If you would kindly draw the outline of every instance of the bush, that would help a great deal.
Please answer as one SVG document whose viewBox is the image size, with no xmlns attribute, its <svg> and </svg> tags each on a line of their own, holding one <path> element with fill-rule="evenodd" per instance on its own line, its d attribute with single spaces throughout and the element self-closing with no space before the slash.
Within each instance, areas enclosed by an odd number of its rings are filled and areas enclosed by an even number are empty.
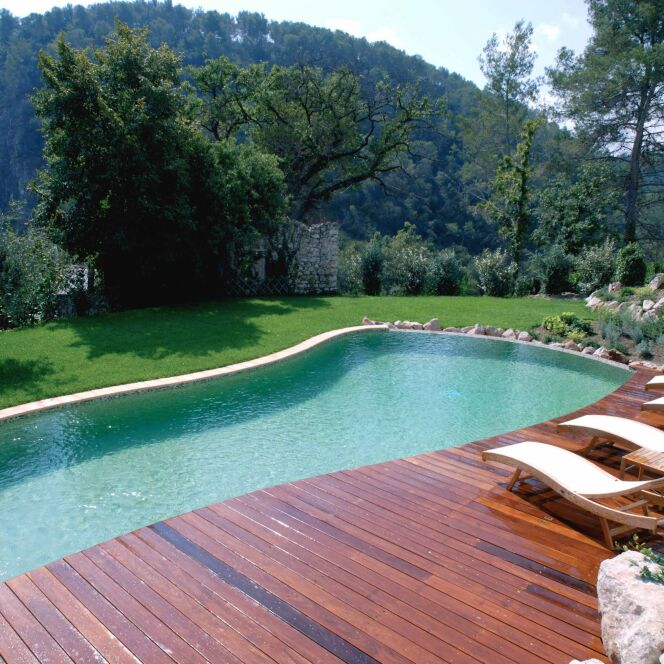
<svg viewBox="0 0 664 664">
<path fill-rule="evenodd" d="M 592 331 L 592 327 L 590 322 L 582 319 L 576 314 L 572 312 L 563 312 L 562 314 L 549 316 L 543 319 L 542 323 L 542 327 L 553 335 L 560 337 L 564 336 L 573 340 L 577 343 Z"/>
<path fill-rule="evenodd" d="M 362 288 L 367 295 L 379 295 L 381 291 L 382 279 L 382 274 L 384 262 L 384 253 L 380 237 L 377 233 L 366 245 L 360 259 L 360 269 Z"/>
<path fill-rule="evenodd" d="M 649 340 L 645 339 L 636 344 L 635 349 L 639 356 L 643 359 L 651 359 L 653 356 L 653 342 Z"/>
<path fill-rule="evenodd" d="M 645 279 L 647 266 L 644 255 L 638 243 L 634 242 L 623 247 L 618 254 L 616 265 L 615 278 L 626 286 L 643 286 Z"/>
<path fill-rule="evenodd" d="M 479 256 L 474 258 L 474 265 L 477 272 L 480 286 L 483 294 L 491 296 L 505 296 L 512 293 L 515 279 L 516 267 L 509 259 L 505 251 L 499 249 L 494 251 L 486 250 Z"/>
<path fill-rule="evenodd" d="M 64 288 L 66 282 L 65 273 L 69 263 L 67 255 L 41 232 L 31 229 L 23 235 L 16 234 L 4 221 L 0 226 L 0 327 L 20 327 L 44 321 L 56 316 L 58 292 Z"/>
<path fill-rule="evenodd" d="M 622 333 L 622 321 L 619 315 L 609 312 L 600 312 L 598 319 L 598 325 L 599 333 L 607 346 L 610 347 L 615 348 L 619 340 Z"/>
<path fill-rule="evenodd" d="M 555 244 L 547 249 L 534 255 L 531 262 L 531 268 L 534 274 L 539 280 L 541 284 L 541 290 L 548 294 L 558 294 L 572 290 L 571 273 L 573 268 L 574 262 L 573 258 L 565 253 L 561 246 Z"/>
<path fill-rule="evenodd" d="M 385 257 L 383 290 L 387 290 L 390 294 L 405 295 L 421 295 L 425 290 L 428 276 L 431 270 L 431 253 L 427 244 L 419 234 L 414 225 L 406 222 L 403 228 L 393 237 L 385 239 Z"/>
<path fill-rule="evenodd" d="M 610 283 L 615 271 L 615 245 L 612 239 L 608 239 L 601 245 L 585 248 L 577 259 L 575 267 L 577 280 L 577 289 L 584 294 L 588 294 Z"/>
<path fill-rule="evenodd" d="M 541 288 L 541 283 L 539 279 L 532 275 L 520 275 L 516 280 L 514 288 L 514 294 L 519 297 L 523 297 L 535 294 L 539 292 Z"/>
<path fill-rule="evenodd" d="M 347 295 L 359 295 L 363 290 L 362 267 L 362 254 L 355 243 L 350 243 L 343 248 L 339 253 L 338 278 L 338 284 L 340 293 Z"/>
<path fill-rule="evenodd" d="M 463 273 L 463 266 L 453 249 L 445 249 L 437 254 L 431 259 L 429 273 L 427 277 L 427 292 L 431 294 L 440 295 L 458 295 L 460 292 Z"/>
</svg>

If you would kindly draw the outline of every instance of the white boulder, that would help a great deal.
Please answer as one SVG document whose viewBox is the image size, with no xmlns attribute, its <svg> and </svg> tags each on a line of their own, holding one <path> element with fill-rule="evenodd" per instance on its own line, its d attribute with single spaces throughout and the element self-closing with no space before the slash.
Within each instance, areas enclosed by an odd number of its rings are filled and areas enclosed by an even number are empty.
<svg viewBox="0 0 664 664">
<path fill-rule="evenodd" d="M 517 336 L 517 340 L 525 342 L 529 342 L 532 341 L 532 337 L 529 333 L 525 331 L 520 331 Z"/>
<path fill-rule="evenodd" d="M 483 336 L 485 333 L 485 327 L 479 324 L 475 324 L 467 333 L 469 335 Z"/>
<path fill-rule="evenodd" d="M 602 641 L 607 654 L 614 664 L 659 664 L 664 661 L 664 586 L 656 583 L 644 581 L 640 576 L 639 571 L 643 565 L 651 565 L 640 552 L 628 551 L 601 563 L 598 578 L 597 589 L 601 619 Z"/>
<path fill-rule="evenodd" d="M 503 332 L 502 337 L 508 339 L 516 339 L 517 337 L 516 333 L 515 332 L 512 328 L 510 328 Z"/>
<path fill-rule="evenodd" d="M 457 327 L 451 326 L 444 328 L 443 332 L 458 333 L 462 333 L 462 329 Z"/>
<path fill-rule="evenodd" d="M 650 289 L 654 291 L 659 289 L 664 286 L 664 273 L 659 273 L 654 275 L 648 285 Z"/>
<path fill-rule="evenodd" d="M 654 300 L 647 299 L 643 301 L 642 306 L 643 311 L 645 312 L 649 311 L 654 308 L 655 304 Z"/>
<path fill-rule="evenodd" d="M 424 330 L 433 331 L 440 331 L 441 327 L 440 322 L 438 318 L 434 318 L 424 324 L 423 328 Z"/>
<path fill-rule="evenodd" d="M 607 289 L 609 294 L 616 294 L 621 290 L 622 286 L 621 282 L 617 281 L 618 282 L 613 282 L 608 285 L 608 289 Z"/>
<path fill-rule="evenodd" d="M 592 309 L 594 309 L 600 306 L 602 306 L 603 302 L 603 300 L 597 296 L 595 295 L 591 295 L 586 301 L 586 305 Z"/>
<path fill-rule="evenodd" d="M 581 351 L 582 353 L 583 354 L 590 355 L 594 354 L 595 350 L 592 346 L 587 346 Z"/>
</svg>

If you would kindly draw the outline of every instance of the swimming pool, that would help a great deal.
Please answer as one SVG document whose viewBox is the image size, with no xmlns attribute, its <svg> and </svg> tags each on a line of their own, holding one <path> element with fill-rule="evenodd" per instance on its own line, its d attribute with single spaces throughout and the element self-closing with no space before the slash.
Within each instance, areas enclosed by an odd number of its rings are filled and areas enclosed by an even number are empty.
<svg viewBox="0 0 664 664">
<path fill-rule="evenodd" d="M 174 389 L 147 392 L 50 411 L 0 424 L 0 580 L 150 523 L 259 488 L 314 475 L 445 448 L 532 424 L 586 406 L 624 383 L 632 374 L 617 367 L 538 347 L 470 337 L 373 331 L 338 338 L 297 357 L 253 371 Z"/>
</svg>

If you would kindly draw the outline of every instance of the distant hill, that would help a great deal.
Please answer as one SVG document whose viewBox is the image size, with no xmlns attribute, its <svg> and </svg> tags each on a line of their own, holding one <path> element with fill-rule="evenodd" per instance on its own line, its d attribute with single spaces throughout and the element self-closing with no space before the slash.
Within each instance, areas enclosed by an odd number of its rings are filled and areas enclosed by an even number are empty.
<svg viewBox="0 0 664 664">
<path fill-rule="evenodd" d="M 418 153 L 410 166 L 413 176 L 392 175 L 386 192 L 371 183 L 339 195 L 330 204 L 324 215 L 338 222 L 349 236 L 363 238 L 374 229 L 393 234 L 407 220 L 415 224 L 422 234 L 442 246 L 459 244 L 474 252 L 490 244 L 494 235 L 473 212 L 473 204 L 459 179 L 464 160 L 459 118 L 472 112 L 480 92 L 474 84 L 445 69 L 432 66 L 417 56 L 409 56 L 385 43 L 372 43 L 341 33 L 300 23 L 270 21 L 260 14 L 241 12 L 237 17 L 212 11 L 195 11 L 169 2 L 107 2 L 86 8 L 72 5 L 18 19 L 5 10 L 0 10 L 0 127 L 0 208 L 6 208 L 11 197 L 25 198 L 27 184 L 41 165 L 42 139 L 29 96 L 41 83 L 36 61 L 39 49 L 50 49 L 61 31 L 76 48 L 99 43 L 113 30 L 115 18 L 130 25 L 149 27 L 151 42 L 155 47 L 165 42 L 181 54 L 185 64 L 200 65 L 205 59 L 225 55 L 244 64 L 263 62 L 285 65 L 307 62 L 331 70 L 344 64 L 370 80 L 386 74 L 399 83 L 421 80 L 421 90 L 433 98 L 444 98 L 449 114 L 437 133 L 422 137 Z"/>
</svg>

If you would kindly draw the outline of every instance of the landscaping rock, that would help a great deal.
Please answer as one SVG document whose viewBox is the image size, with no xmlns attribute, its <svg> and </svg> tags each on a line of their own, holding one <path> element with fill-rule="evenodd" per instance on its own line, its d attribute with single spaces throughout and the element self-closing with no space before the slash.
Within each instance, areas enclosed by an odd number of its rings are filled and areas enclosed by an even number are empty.
<svg viewBox="0 0 664 664">
<path fill-rule="evenodd" d="M 503 338 L 510 339 L 515 339 L 518 337 L 513 329 L 509 328 L 502 335 Z"/>
<path fill-rule="evenodd" d="M 655 306 L 655 302 L 652 300 L 647 299 L 643 301 L 642 306 L 643 311 L 646 312 L 650 311 Z"/>
<path fill-rule="evenodd" d="M 619 351 L 615 349 L 608 349 L 602 345 L 601 347 L 594 351 L 593 355 L 602 359 L 606 359 L 624 364 L 628 364 L 629 358 L 625 355 Z"/>
<path fill-rule="evenodd" d="M 461 333 L 464 331 L 460 328 L 452 326 L 443 329 L 443 332 L 457 333 Z"/>
<path fill-rule="evenodd" d="M 525 342 L 529 342 L 532 341 L 532 337 L 529 333 L 525 331 L 521 331 L 517 336 L 517 340 Z"/>
<path fill-rule="evenodd" d="M 613 282 L 608 285 L 608 293 L 611 294 L 615 295 L 616 294 L 621 290 L 622 286 L 621 282 L 617 281 L 618 282 Z"/>
<path fill-rule="evenodd" d="M 658 370 L 658 365 L 653 362 L 640 360 L 636 360 L 629 363 L 629 368 L 635 369 L 639 368 L 643 368 L 651 370 Z"/>
<path fill-rule="evenodd" d="M 620 303 L 614 300 L 614 301 L 607 302 L 603 304 L 603 307 L 608 310 L 618 310 L 620 307 L 622 303 Z"/>
<path fill-rule="evenodd" d="M 581 350 L 582 354 L 590 355 L 594 354 L 595 350 L 592 346 L 588 346 L 584 348 Z"/>
<path fill-rule="evenodd" d="M 563 349 L 564 347 L 567 351 L 568 350 L 579 352 L 581 350 L 580 346 L 574 342 L 570 340 L 563 344 Z"/>
<path fill-rule="evenodd" d="M 474 326 L 470 325 L 472 326 L 466 326 L 462 328 L 461 327 L 461 332 L 466 333 L 468 333 Z"/>
<path fill-rule="evenodd" d="M 664 286 L 664 273 L 655 274 L 649 283 L 648 286 L 651 290 L 656 291 Z"/>
<path fill-rule="evenodd" d="M 636 303 L 631 303 L 627 308 L 628 310 L 637 321 L 643 317 L 643 310 L 641 306 Z"/>
<path fill-rule="evenodd" d="M 375 322 L 365 316 L 362 320 L 362 325 L 374 325 L 375 323 Z"/>
<path fill-rule="evenodd" d="M 584 661 L 577 660 L 573 660 L 569 663 L 571 664 L 602 664 L 602 662 L 599 662 L 601 661 L 594 658 L 593 659 L 583 660 Z"/>
<path fill-rule="evenodd" d="M 498 329 L 494 326 L 486 326 L 484 332 L 485 336 L 496 336 L 497 330 Z"/>
<path fill-rule="evenodd" d="M 483 336 L 485 333 L 485 327 L 479 324 L 475 324 L 470 330 L 468 330 L 467 334 L 470 335 Z"/>
<path fill-rule="evenodd" d="M 563 344 L 559 342 L 552 342 L 547 345 L 551 348 L 563 348 Z"/>
<path fill-rule="evenodd" d="M 433 331 L 440 331 L 441 327 L 440 322 L 438 318 L 434 318 L 424 324 L 423 328 L 424 330 Z"/>
<path fill-rule="evenodd" d="M 603 305 L 603 300 L 597 296 L 595 295 L 591 295 L 586 301 L 586 305 L 592 309 L 594 309 L 598 307 Z"/>
<path fill-rule="evenodd" d="M 664 297 L 662 297 L 656 302 L 653 308 L 653 310 L 657 311 L 658 310 L 662 308 L 664 308 Z"/>
<path fill-rule="evenodd" d="M 601 563 L 598 578 L 597 589 L 601 619 L 602 642 L 609 658 L 616 664 L 661 664 L 664 651 L 664 586 L 641 579 L 638 571 L 643 564 L 648 564 L 643 555 L 635 551 L 628 551 Z"/>
</svg>

